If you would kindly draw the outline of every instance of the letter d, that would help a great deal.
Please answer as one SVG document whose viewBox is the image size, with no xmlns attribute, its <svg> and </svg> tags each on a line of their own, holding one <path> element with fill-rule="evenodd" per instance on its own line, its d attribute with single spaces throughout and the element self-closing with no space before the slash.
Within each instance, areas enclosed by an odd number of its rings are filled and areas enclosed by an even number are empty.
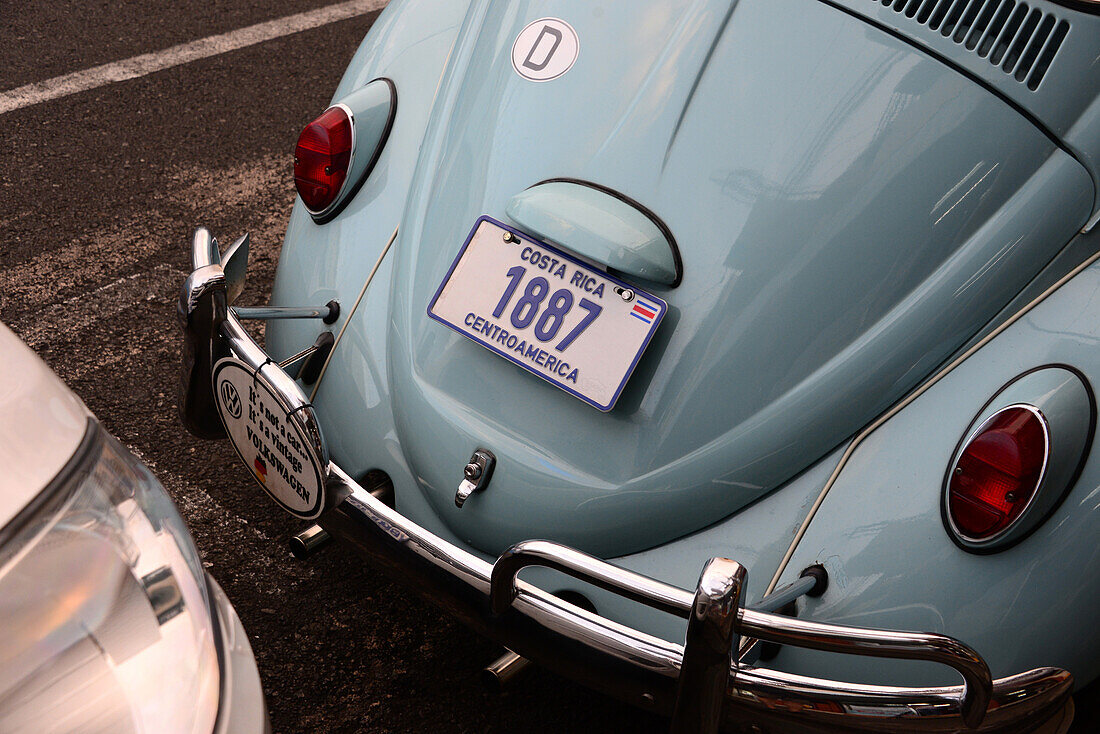
<svg viewBox="0 0 1100 734">
<path fill-rule="evenodd" d="M 547 66 L 561 42 L 563 37 L 560 31 L 550 26 L 543 26 L 539 35 L 532 47 L 523 63 L 524 66 L 534 71 L 541 71 Z M 554 38 L 553 44 L 545 55 L 540 63 L 533 63 L 532 58 L 542 43 L 543 39 L 547 34 Z"/>
</svg>

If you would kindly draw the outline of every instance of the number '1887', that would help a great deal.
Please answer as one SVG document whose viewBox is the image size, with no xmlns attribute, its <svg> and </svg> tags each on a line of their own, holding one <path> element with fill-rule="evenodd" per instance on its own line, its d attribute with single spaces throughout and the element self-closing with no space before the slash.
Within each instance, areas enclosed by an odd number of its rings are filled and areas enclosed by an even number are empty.
<svg viewBox="0 0 1100 734">
<path fill-rule="evenodd" d="M 549 342 L 555 339 L 564 324 L 567 315 L 574 305 L 574 296 L 569 289 L 560 289 L 550 294 L 550 285 L 546 278 L 539 276 L 528 280 L 521 296 L 516 301 L 509 318 L 515 328 L 524 329 L 534 323 L 534 336 L 542 342 Z M 602 306 L 582 297 L 577 305 L 587 312 L 581 321 L 552 348 L 562 352 L 571 344 L 595 321 L 602 311 Z M 493 312 L 494 318 L 500 318 L 511 302 L 526 273 L 526 268 L 516 265 L 506 272 L 509 282 Z"/>
</svg>

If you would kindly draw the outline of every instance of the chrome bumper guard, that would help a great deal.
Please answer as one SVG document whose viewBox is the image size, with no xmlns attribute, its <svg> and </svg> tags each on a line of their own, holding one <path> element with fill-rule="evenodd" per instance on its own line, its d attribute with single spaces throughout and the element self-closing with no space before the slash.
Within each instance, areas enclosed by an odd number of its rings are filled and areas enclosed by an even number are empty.
<svg viewBox="0 0 1100 734">
<path fill-rule="evenodd" d="M 180 296 L 179 315 L 185 336 L 179 402 L 183 423 L 200 438 L 224 437 L 211 382 L 214 363 L 231 354 L 268 378 L 317 444 L 318 455 L 327 463 L 326 510 L 319 522 L 383 570 L 417 587 L 431 600 L 479 632 L 546 667 L 640 707 L 671 717 L 673 733 L 731 731 L 774 732 L 982 732 L 1063 731 L 1071 716 L 1072 675 L 1057 668 L 1040 668 L 993 681 L 985 661 L 967 645 L 945 635 L 858 628 L 821 623 L 745 608 L 741 599 L 747 571 L 735 561 L 718 558 L 707 562 L 694 592 L 674 587 L 553 542 L 535 539 L 516 544 L 492 564 L 426 531 L 373 496 L 329 459 L 311 406 L 294 383 L 247 334 L 229 306 L 243 284 L 243 266 L 238 255 L 222 257 L 207 230 L 200 228 L 193 239 L 193 267 Z M 844 654 L 937 662 L 954 668 L 964 680 L 960 686 L 904 687 L 856 684 L 807 677 L 750 665 L 737 659 L 740 637 Z M 688 620 L 685 645 L 671 643 L 597 615 L 516 578 L 528 566 L 544 566 Z"/>
</svg>

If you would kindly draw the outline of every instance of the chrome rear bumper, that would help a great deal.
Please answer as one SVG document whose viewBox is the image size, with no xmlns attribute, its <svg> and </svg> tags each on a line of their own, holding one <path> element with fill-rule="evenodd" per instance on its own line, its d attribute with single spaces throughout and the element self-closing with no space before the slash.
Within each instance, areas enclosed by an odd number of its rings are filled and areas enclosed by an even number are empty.
<svg viewBox="0 0 1100 734">
<path fill-rule="evenodd" d="M 186 337 L 179 407 L 184 423 L 194 434 L 211 439 L 223 434 L 210 380 L 215 361 L 233 355 L 276 390 L 290 408 L 285 419 L 298 421 L 327 463 L 326 508 L 319 522 L 376 565 L 420 589 L 426 596 L 476 630 L 544 666 L 631 703 L 672 717 L 673 732 L 751 731 L 758 732 L 947 732 L 951 731 L 1022 732 L 1044 725 L 1061 732 L 1072 714 L 1070 673 L 1047 667 L 993 681 L 984 660 L 967 645 L 944 635 L 854 628 L 814 622 L 744 608 L 741 597 L 746 570 L 734 561 L 715 558 L 706 565 L 694 592 L 676 588 L 552 542 L 537 540 L 517 544 L 492 564 L 426 531 L 373 496 L 329 459 L 312 407 L 293 381 L 250 338 L 228 306 L 240 282 L 228 283 L 216 247 L 205 229 L 196 231 L 192 255 L 194 270 L 181 292 L 179 316 Z M 747 664 L 736 659 L 740 636 L 837 653 L 931 661 L 953 667 L 964 679 L 961 685 L 927 688 L 853 684 L 794 675 Z M 544 565 L 688 620 L 685 645 L 668 642 L 587 611 L 516 578 L 522 567 Z"/>
</svg>

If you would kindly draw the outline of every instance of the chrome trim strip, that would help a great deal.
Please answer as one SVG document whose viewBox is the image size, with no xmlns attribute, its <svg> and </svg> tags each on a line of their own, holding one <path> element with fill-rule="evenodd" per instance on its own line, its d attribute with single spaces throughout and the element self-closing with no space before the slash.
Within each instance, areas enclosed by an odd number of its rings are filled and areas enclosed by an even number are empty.
<svg viewBox="0 0 1100 734">
<path fill-rule="evenodd" d="M 284 408 L 288 418 L 297 422 L 324 466 L 329 463 L 328 450 L 312 405 L 291 377 L 261 349 L 243 327 L 232 311 L 228 311 L 220 326 L 219 333 L 229 345 L 230 351 L 256 373 L 261 374 L 284 401 Z M 330 497 L 325 501 L 328 507 L 339 499 Z"/>
<path fill-rule="evenodd" d="M 502 554 L 493 567 L 491 578 L 490 601 L 494 614 L 500 614 L 508 608 L 516 595 L 515 578 L 519 571 L 528 566 L 541 566 L 553 569 L 651 607 L 686 619 L 690 618 L 694 600 L 690 592 L 610 564 L 564 545 L 544 540 L 529 540 L 514 545 Z M 773 612 L 811 591 L 817 583 L 815 578 L 806 576 L 784 586 L 750 607 L 759 612 Z"/>
<path fill-rule="evenodd" d="M 298 319 L 324 319 L 327 323 L 336 320 L 332 318 L 333 307 L 328 305 L 318 307 L 274 307 L 270 306 L 258 307 L 231 307 L 232 312 L 236 315 L 238 319 L 253 320 Z"/>
<path fill-rule="evenodd" d="M 213 265 L 220 265 L 220 257 L 217 241 L 206 227 L 198 227 L 193 234 L 191 256 L 192 270 L 196 271 L 206 266 Z"/>
<path fill-rule="evenodd" d="M 303 360 L 317 351 L 319 347 L 315 343 L 305 349 L 285 359 L 278 363 L 279 367 L 285 370 L 289 367 Z"/>
<path fill-rule="evenodd" d="M 177 320 L 183 332 L 182 366 L 177 387 L 177 403 L 179 416 L 187 430 L 197 437 L 209 439 L 222 438 L 226 435 L 217 412 L 211 382 L 214 365 L 221 357 L 226 356 L 228 348 L 218 333 L 226 312 L 228 288 L 224 272 L 218 261 L 217 243 L 205 227 L 198 227 L 193 234 L 191 258 L 194 269 L 184 282 L 177 306 Z"/>
<path fill-rule="evenodd" d="M 321 524 L 376 565 L 420 589 L 431 600 L 482 633 L 542 665 L 645 708 L 670 716 L 675 706 L 677 682 L 684 659 L 684 648 L 579 608 L 521 580 L 515 580 L 515 600 L 502 615 L 493 615 L 485 599 L 491 592 L 495 567 L 416 525 L 369 494 L 334 464 L 329 464 L 330 480 L 348 494 L 346 500 L 321 518 Z M 782 643 L 857 654 L 942 661 L 964 674 L 967 685 L 935 687 L 895 687 L 824 680 L 733 663 L 723 716 L 725 723 L 790 719 L 805 731 L 832 732 L 842 723 L 856 731 L 963 731 L 983 713 L 981 731 L 1018 731 L 1022 722 L 1039 722 L 1056 714 L 1069 698 L 1073 677 L 1065 671 L 1045 667 L 988 683 L 988 673 L 977 654 L 962 643 L 940 635 L 847 628 L 743 609 L 735 621 L 738 632 Z M 586 556 L 583 563 L 600 568 L 599 577 L 625 579 L 630 572 Z M 510 570 L 496 573 L 497 578 L 510 578 Z M 678 590 L 672 597 L 690 597 L 687 591 Z"/>
<path fill-rule="evenodd" d="M 747 572 L 741 565 L 729 559 L 714 558 L 707 563 L 701 574 L 689 617 L 681 672 L 677 682 L 677 692 L 670 733 L 675 734 L 718 734 L 726 691 L 737 670 L 737 665 L 731 666 L 731 654 L 739 648 L 736 621 L 740 610 L 742 593 L 746 582 Z"/>
<path fill-rule="evenodd" d="M 967 645 L 945 635 L 859 628 L 822 623 L 742 608 L 737 617 L 737 631 L 744 635 L 777 643 L 831 652 L 889 658 L 924 660 L 949 665 L 961 674 L 965 682 L 958 701 L 966 725 L 973 727 L 979 725 L 988 705 L 992 688 L 991 675 L 983 659 Z M 693 597 L 691 593 L 621 568 L 563 545 L 547 541 L 525 541 L 506 550 L 490 571 L 490 604 L 494 614 L 501 615 L 519 594 L 516 576 L 522 568 L 533 565 L 548 567 L 647 605 L 689 619 L 689 636 L 699 592 Z"/>
<path fill-rule="evenodd" d="M 960 713 L 968 727 L 976 727 L 981 723 L 991 698 L 993 685 L 989 668 L 978 653 L 963 643 L 950 637 L 938 634 L 866 629 L 819 623 L 781 615 L 774 615 L 743 609 L 739 614 L 739 628 L 743 634 L 768 641 L 830 652 L 888 658 L 932 661 L 950 666 L 960 673 L 965 681 L 959 701 Z"/>
<path fill-rule="evenodd" d="M 541 566 L 553 569 L 630 599 L 686 619 L 690 618 L 693 605 L 693 595 L 689 592 L 607 563 L 564 545 L 544 540 L 529 540 L 514 545 L 503 553 L 491 569 L 490 602 L 494 614 L 500 615 L 509 608 L 518 594 L 516 578 L 519 571 L 528 566 Z"/>
</svg>

